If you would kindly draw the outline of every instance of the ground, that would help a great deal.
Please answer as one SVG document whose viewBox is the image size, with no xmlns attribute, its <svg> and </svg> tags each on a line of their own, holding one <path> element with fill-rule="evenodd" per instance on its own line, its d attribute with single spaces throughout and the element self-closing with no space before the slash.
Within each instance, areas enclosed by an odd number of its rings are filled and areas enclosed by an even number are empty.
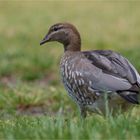
<svg viewBox="0 0 140 140">
<path fill-rule="evenodd" d="M 110 49 L 118 52 L 127 57 L 140 73 L 140 27 L 139 28 L 140 23 L 139 12 L 140 14 L 139 2 L 125 1 L 121 2 L 109 1 L 59 1 L 13 1 L 7 0 L 0 2 L 0 85 L 0 138 L 3 139 L 73 139 L 133 139 L 140 139 L 140 107 L 138 106 L 126 113 L 113 117 L 112 116 L 102 117 L 95 114 L 89 115 L 85 120 L 81 119 L 77 107 L 67 95 L 60 80 L 59 67 L 59 63 L 63 50 L 63 46 L 55 42 L 40 46 L 39 44 L 51 25 L 58 22 L 69 22 L 75 25 L 78 29 L 81 35 L 82 41 L 82 50 L 105 49 Z"/>
</svg>

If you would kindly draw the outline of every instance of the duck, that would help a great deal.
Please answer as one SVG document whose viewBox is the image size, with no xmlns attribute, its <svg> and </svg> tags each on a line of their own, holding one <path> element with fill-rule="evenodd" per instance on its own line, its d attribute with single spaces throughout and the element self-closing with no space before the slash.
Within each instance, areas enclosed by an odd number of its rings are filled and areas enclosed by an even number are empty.
<svg viewBox="0 0 140 140">
<path fill-rule="evenodd" d="M 97 50 L 81 51 L 81 39 L 80 34 L 75 26 L 69 23 L 56 23 L 50 27 L 47 34 L 40 43 L 40 45 L 50 42 L 56 41 L 62 44 L 64 49 L 64 53 L 61 58 L 60 64 L 60 68 L 61 78 L 65 88 L 71 98 L 77 105 L 80 111 L 81 116 L 84 118 L 86 117 L 88 113 L 96 113 L 101 115 L 105 115 L 107 111 L 106 105 L 109 111 L 109 112 L 113 114 L 119 111 L 125 111 L 134 106 L 140 104 L 139 98 L 140 92 L 139 94 L 140 88 L 140 76 L 134 66 L 129 62 L 127 58 L 124 57 L 120 54 L 114 51 L 110 50 Z"/>
</svg>

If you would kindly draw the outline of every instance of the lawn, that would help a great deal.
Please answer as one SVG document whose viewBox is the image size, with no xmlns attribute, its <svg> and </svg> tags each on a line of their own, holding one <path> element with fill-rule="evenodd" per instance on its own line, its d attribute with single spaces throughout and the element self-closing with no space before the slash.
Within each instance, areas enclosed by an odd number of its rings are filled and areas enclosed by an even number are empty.
<svg viewBox="0 0 140 140">
<path fill-rule="evenodd" d="M 128 112 L 114 117 L 110 116 L 107 118 L 102 117 L 95 114 L 89 115 L 85 120 L 81 119 L 77 107 L 67 95 L 60 80 L 59 67 L 59 63 L 63 50 L 62 45 L 54 42 L 41 46 L 39 44 L 51 25 L 58 22 L 69 22 L 75 25 L 78 29 L 81 35 L 82 41 L 82 50 L 105 49 L 110 49 L 118 52 L 128 58 L 140 73 L 140 17 L 140 2 L 126 1 L 95 1 L 41 1 L 37 0 L 33 1 L 19 0 L 7 0 L 5 1 L 0 1 L 0 139 L 38 139 L 104 139 L 117 139 L 136 140 L 140 139 L 140 106 L 136 107 Z"/>
</svg>

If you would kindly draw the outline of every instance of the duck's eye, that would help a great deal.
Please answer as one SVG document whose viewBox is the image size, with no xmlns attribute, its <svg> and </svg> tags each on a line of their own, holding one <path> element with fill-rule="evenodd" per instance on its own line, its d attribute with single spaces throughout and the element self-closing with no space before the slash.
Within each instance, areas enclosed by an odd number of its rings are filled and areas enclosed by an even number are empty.
<svg viewBox="0 0 140 140">
<path fill-rule="evenodd" d="M 54 27 L 53 30 L 56 31 L 58 30 L 58 27 Z"/>
</svg>

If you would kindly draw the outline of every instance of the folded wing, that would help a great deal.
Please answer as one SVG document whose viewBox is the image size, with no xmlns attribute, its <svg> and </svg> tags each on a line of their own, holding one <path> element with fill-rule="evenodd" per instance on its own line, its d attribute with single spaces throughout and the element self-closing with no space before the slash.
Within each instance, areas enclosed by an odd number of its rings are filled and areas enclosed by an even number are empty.
<svg viewBox="0 0 140 140">
<path fill-rule="evenodd" d="M 88 78 L 85 80 L 90 81 L 91 87 L 96 90 L 103 91 L 113 91 L 117 92 L 124 98 L 129 101 L 131 101 L 131 98 L 130 100 L 127 98 L 132 97 L 130 98 L 137 96 L 138 92 L 139 94 L 140 86 L 140 77 L 138 73 L 131 63 L 125 58 L 119 54 L 109 50 L 110 51 L 104 50 L 97 50 L 93 51 L 88 51 L 82 52 L 87 59 L 88 61 L 87 61 L 81 60 L 85 67 L 86 67 L 85 70 L 81 69 L 85 75 L 84 78 Z M 127 90 L 131 92 L 127 92 L 127 97 L 125 94 L 121 94 L 123 93 L 126 93 Z M 132 96 L 128 94 L 129 93 L 133 93 Z M 91 65 L 88 64 L 87 66 L 87 64 L 89 60 L 90 64 Z"/>
</svg>

